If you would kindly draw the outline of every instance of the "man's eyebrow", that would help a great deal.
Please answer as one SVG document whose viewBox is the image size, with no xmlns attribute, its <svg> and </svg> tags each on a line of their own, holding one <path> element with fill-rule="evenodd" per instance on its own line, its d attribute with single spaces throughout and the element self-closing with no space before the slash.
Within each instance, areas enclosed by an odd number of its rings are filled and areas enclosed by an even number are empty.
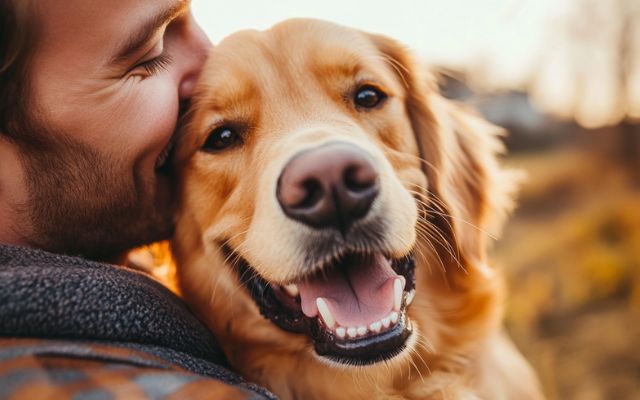
<svg viewBox="0 0 640 400">
<path fill-rule="evenodd" d="M 181 0 L 169 8 L 167 8 L 150 17 L 140 28 L 132 34 L 119 46 L 116 54 L 111 60 L 111 64 L 121 64 L 133 57 L 143 46 L 149 42 L 161 27 L 182 14 L 187 10 L 191 2 L 190 0 Z"/>
</svg>

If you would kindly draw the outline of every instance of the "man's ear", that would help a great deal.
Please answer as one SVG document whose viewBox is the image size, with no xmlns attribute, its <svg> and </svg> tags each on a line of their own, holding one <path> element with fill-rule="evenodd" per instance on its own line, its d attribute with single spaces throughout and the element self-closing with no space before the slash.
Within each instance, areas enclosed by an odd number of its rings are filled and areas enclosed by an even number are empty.
<svg viewBox="0 0 640 400">
<path fill-rule="evenodd" d="M 514 207 L 513 197 L 519 180 L 519 174 L 504 170 L 499 166 L 497 158 L 505 149 L 499 137 L 504 133 L 502 129 L 490 124 L 473 112 L 442 97 L 438 92 L 436 80 L 428 70 L 415 60 L 408 50 L 393 40 L 382 36 L 372 35 L 372 40 L 385 57 L 395 64 L 395 69 L 406 88 L 405 106 L 414 132 L 428 183 L 426 190 L 429 200 L 426 212 L 427 222 L 437 228 L 450 244 L 437 246 L 440 258 L 448 261 L 444 265 L 457 266 L 456 270 L 468 273 L 470 269 L 486 269 L 487 238 L 498 236 L 504 219 Z"/>
</svg>

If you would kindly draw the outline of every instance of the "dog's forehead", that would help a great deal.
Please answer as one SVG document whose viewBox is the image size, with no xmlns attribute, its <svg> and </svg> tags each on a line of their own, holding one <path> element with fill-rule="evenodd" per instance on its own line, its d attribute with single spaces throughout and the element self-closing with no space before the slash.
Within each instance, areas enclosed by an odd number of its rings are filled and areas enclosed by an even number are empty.
<svg viewBox="0 0 640 400">
<path fill-rule="evenodd" d="M 204 84 L 212 90 L 217 89 L 217 97 L 234 92 L 250 92 L 255 94 L 258 88 L 266 92 L 277 82 L 284 82 L 298 86 L 311 79 L 328 77 L 353 77 L 363 70 L 384 69 L 384 64 L 374 44 L 364 32 L 323 21 L 308 19 L 295 19 L 285 21 L 265 31 L 242 31 L 229 36 L 213 49 L 206 69 L 211 72 L 205 79 Z"/>
</svg>

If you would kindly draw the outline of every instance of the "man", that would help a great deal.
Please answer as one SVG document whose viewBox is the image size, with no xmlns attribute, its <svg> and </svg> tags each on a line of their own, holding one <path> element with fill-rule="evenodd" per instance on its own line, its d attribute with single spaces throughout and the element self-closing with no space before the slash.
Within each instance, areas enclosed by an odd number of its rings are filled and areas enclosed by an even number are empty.
<svg viewBox="0 0 640 400">
<path fill-rule="evenodd" d="M 75 398 L 161 398 L 171 394 L 181 398 L 245 398 L 269 394 L 244 382 L 218 365 L 223 359 L 210 334 L 171 293 L 143 275 L 112 265 L 91 262 L 86 259 L 114 262 L 134 246 L 169 238 L 172 232 L 171 195 L 167 157 L 181 115 L 190 99 L 195 82 L 210 44 L 191 16 L 189 0 L 0 0 L 0 399 L 12 396 L 34 398 L 69 396 Z"/>
</svg>

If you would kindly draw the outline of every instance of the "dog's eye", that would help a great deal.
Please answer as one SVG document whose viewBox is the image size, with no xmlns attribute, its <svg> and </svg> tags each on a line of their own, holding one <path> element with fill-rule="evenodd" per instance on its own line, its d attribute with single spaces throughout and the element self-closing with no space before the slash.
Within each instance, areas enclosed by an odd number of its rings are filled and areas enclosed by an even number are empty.
<svg viewBox="0 0 640 400">
<path fill-rule="evenodd" d="M 237 133 L 234 129 L 227 126 L 222 126 L 215 129 L 209 136 L 202 147 L 203 150 L 209 152 L 218 152 L 226 149 L 237 143 L 241 139 Z"/>
<path fill-rule="evenodd" d="M 373 108 L 379 105 L 386 97 L 385 93 L 378 89 L 370 85 L 366 85 L 358 89 L 355 96 L 354 100 L 357 106 L 365 108 Z"/>
</svg>

